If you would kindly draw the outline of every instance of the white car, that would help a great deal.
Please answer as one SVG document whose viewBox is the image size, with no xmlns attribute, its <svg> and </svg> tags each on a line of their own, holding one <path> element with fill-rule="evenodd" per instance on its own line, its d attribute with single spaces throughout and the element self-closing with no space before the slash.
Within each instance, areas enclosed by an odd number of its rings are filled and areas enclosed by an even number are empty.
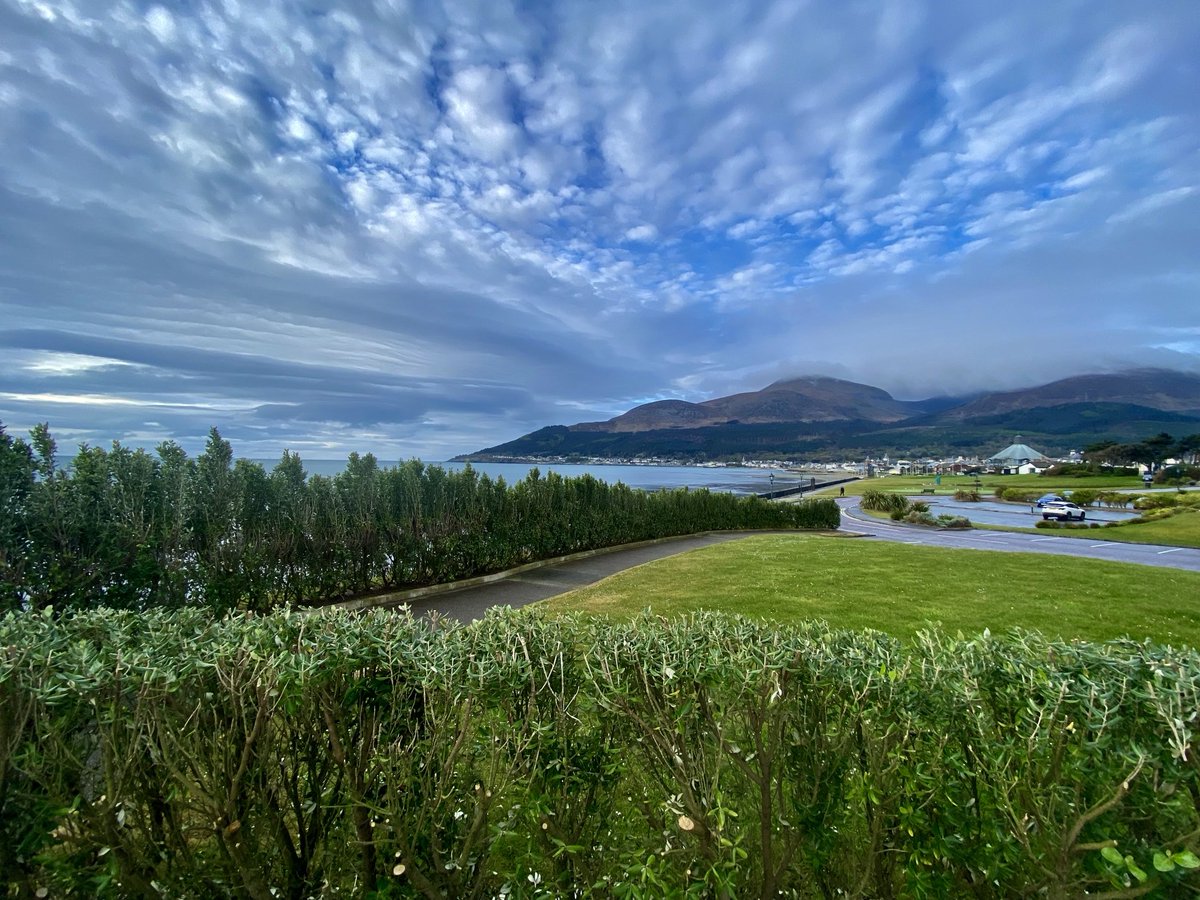
<svg viewBox="0 0 1200 900">
<path fill-rule="evenodd" d="M 1084 520 L 1086 514 L 1084 509 L 1071 501 L 1054 501 L 1046 503 L 1041 510 L 1043 520 L 1056 519 L 1061 521 L 1075 519 Z"/>
</svg>

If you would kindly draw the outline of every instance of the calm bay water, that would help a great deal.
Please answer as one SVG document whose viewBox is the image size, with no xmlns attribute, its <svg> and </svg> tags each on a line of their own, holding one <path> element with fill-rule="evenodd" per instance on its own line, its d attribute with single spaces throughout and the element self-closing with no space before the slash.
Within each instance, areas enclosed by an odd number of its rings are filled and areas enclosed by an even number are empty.
<svg viewBox="0 0 1200 900">
<path fill-rule="evenodd" d="M 565 477 L 576 477 L 587 474 L 607 483 L 622 482 L 630 487 L 645 490 L 671 489 L 684 487 L 741 494 L 759 493 L 791 487 L 808 480 L 807 476 L 775 470 L 739 467 L 592 465 L 539 464 L 535 467 L 543 474 L 553 471 Z M 535 465 L 519 463 L 471 463 L 472 468 L 493 478 L 502 477 L 510 484 L 523 480 Z M 345 468 L 345 460 L 304 459 L 303 464 L 307 474 L 335 475 Z M 429 462 L 449 470 L 461 470 L 466 464 L 458 462 Z M 269 471 L 279 460 L 256 460 Z M 380 461 L 381 468 L 397 465 L 396 461 Z"/>
</svg>

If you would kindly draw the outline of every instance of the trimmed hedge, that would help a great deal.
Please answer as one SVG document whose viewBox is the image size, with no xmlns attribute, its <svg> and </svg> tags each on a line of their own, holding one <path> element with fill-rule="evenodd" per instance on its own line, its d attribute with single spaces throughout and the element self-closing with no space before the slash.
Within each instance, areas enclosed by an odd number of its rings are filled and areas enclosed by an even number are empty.
<svg viewBox="0 0 1200 900">
<path fill-rule="evenodd" d="M 392 613 L 242 616 L 215 622 L 198 610 L 7 616 L 0 623 L 0 873 L 9 895 L 294 898 L 343 895 L 447 897 L 981 897 L 1179 894 L 1197 888 L 1200 781 L 1200 654 L 1144 643 L 1055 643 L 1030 634 L 955 640 L 933 632 L 906 646 L 881 634 L 838 631 L 819 624 L 785 627 L 714 615 L 621 624 L 504 611 L 465 628 Z"/>
<path fill-rule="evenodd" d="M 331 478 L 306 475 L 299 457 L 287 452 L 269 474 L 258 462 L 233 458 L 232 447 L 213 429 L 205 452 L 193 461 L 175 444 L 162 444 L 156 455 L 115 445 L 110 449 L 82 447 L 68 471 L 56 466 L 54 441 L 42 425 L 27 443 L 0 432 L 0 610 L 107 607 L 135 609 L 199 606 L 218 613 L 318 603 L 372 592 L 450 582 L 580 551 L 703 531 L 753 529 L 838 528 L 841 513 L 831 498 L 786 504 L 701 490 L 645 492 L 589 477 L 565 478 L 535 470 L 513 486 L 471 470 L 449 471 L 414 460 L 382 469 L 371 455 L 351 454 L 344 471 Z"/>
<path fill-rule="evenodd" d="M 1000 486 L 995 488 L 994 495 L 998 500 L 1003 500 L 1011 502 L 1031 502 L 1036 500 L 1047 492 L 1043 489 L 1023 489 L 1014 487 Z"/>
</svg>

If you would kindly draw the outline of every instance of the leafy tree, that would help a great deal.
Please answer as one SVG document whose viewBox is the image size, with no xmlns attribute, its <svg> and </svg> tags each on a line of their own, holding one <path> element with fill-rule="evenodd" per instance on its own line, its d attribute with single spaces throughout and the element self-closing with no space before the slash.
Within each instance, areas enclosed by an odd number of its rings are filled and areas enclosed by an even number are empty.
<svg viewBox="0 0 1200 900">
<path fill-rule="evenodd" d="M 239 603 L 238 567 L 239 535 L 237 530 L 238 486 L 232 467 L 232 447 L 214 426 L 210 431 L 205 451 L 197 458 L 187 500 L 190 549 L 195 556 L 205 593 L 204 601 L 217 609 L 235 608 Z"/>
<path fill-rule="evenodd" d="M 1182 438 L 1177 442 L 1176 451 L 1183 461 L 1193 464 L 1200 463 L 1200 433 L 1196 433 Z"/>
<path fill-rule="evenodd" d="M 1164 460 L 1173 455 L 1177 446 L 1175 439 L 1169 434 L 1165 432 L 1160 433 L 1144 441 L 1140 446 L 1144 449 L 1143 453 L 1151 469 L 1156 469 L 1162 464 Z"/>
<path fill-rule="evenodd" d="M 21 607 L 25 592 L 26 560 L 28 549 L 29 497 L 35 486 L 37 463 L 32 449 L 25 441 L 9 436 L 0 422 L 0 613 Z"/>
</svg>

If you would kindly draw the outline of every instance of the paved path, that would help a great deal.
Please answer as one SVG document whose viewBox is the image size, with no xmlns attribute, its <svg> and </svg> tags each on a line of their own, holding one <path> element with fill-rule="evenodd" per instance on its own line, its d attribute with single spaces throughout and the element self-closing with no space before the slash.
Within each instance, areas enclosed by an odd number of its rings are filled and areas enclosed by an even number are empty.
<svg viewBox="0 0 1200 900">
<path fill-rule="evenodd" d="M 1096 539 L 1057 536 L 1051 533 L 1035 534 L 990 531 L 982 528 L 960 531 L 948 531 L 898 524 L 868 516 L 858 506 L 859 498 L 844 498 L 837 501 L 842 510 L 841 531 L 861 534 L 876 539 L 918 545 L 1017 552 L 1030 552 L 1083 557 L 1200 571 L 1200 550 L 1196 549 L 1099 540 L 1102 530 L 1095 531 Z"/>
<path fill-rule="evenodd" d="M 385 606 L 408 605 L 415 615 L 433 612 L 465 622 L 481 618 L 488 608 L 496 606 L 519 607 L 592 584 L 620 571 L 648 562 L 691 550 L 739 539 L 764 532 L 735 532 L 690 536 L 664 542 L 619 549 L 598 555 L 545 566 L 490 583 L 437 594 L 415 600 L 378 604 Z"/>
</svg>

